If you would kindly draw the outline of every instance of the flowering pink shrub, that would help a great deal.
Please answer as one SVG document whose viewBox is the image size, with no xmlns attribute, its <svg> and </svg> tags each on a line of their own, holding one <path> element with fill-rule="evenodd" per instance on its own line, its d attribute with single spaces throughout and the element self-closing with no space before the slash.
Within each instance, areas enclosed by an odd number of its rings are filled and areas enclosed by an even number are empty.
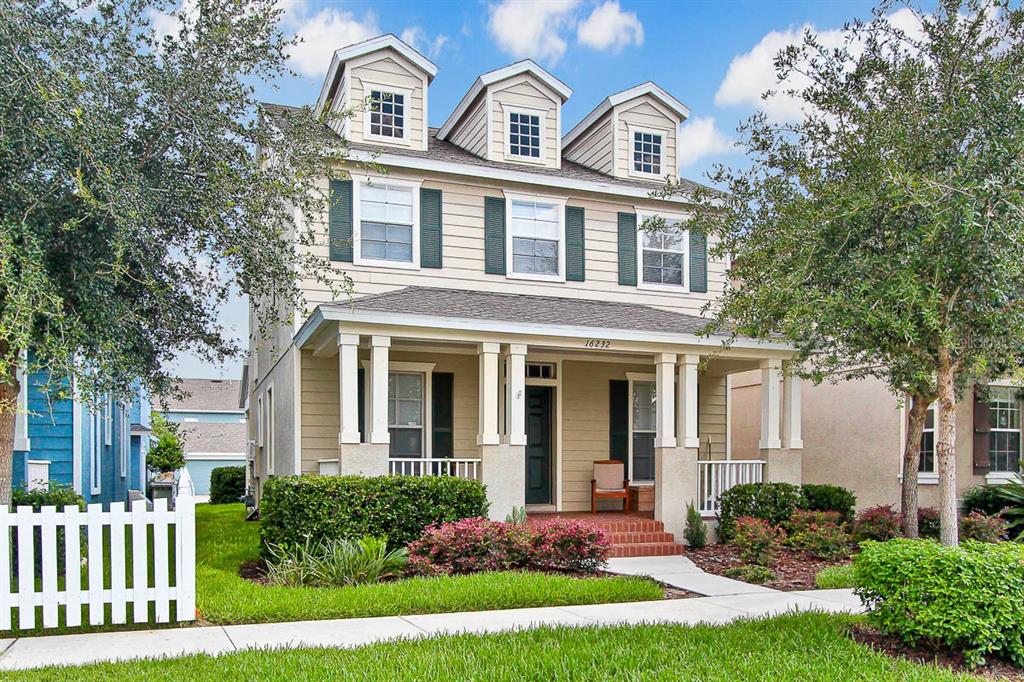
<svg viewBox="0 0 1024 682">
<path fill-rule="evenodd" d="M 594 572 L 604 564 L 610 550 L 609 538 L 601 529 L 576 521 L 556 520 L 531 526 L 506 522 L 491 521 L 478 517 L 427 527 L 420 539 L 408 545 L 410 571 L 423 575 L 449 575 L 488 571 L 533 569 L 578 572 Z"/>
<path fill-rule="evenodd" d="M 729 542 L 739 548 L 741 561 L 768 567 L 774 560 L 777 550 L 786 537 L 785 530 L 763 519 L 747 516 L 742 516 L 736 519 L 736 529 L 734 535 Z"/>
<path fill-rule="evenodd" d="M 797 509 L 793 513 L 788 522 L 789 533 L 795 535 L 807 530 L 813 525 L 822 526 L 841 526 L 843 522 L 842 513 L 835 511 L 817 511 Z"/>
</svg>

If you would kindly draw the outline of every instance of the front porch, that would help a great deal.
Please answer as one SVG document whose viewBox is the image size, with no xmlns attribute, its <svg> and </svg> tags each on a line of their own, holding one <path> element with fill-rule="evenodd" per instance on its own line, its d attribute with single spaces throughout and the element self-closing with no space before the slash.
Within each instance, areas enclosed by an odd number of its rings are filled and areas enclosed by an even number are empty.
<svg viewBox="0 0 1024 682">
<path fill-rule="evenodd" d="M 783 362 L 792 352 L 779 345 L 750 342 L 723 349 L 718 341 L 684 333 L 545 323 L 493 324 L 477 319 L 390 314 L 366 314 L 350 307 L 301 338 L 297 393 L 300 397 L 300 457 L 302 473 L 425 476 L 448 475 L 480 480 L 487 486 L 491 518 L 504 519 L 511 511 L 589 513 L 594 461 L 621 460 L 629 485 L 653 490 L 653 507 L 648 515 L 626 515 L 645 528 L 620 532 L 681 535 L 688 503 L 709 517 L 717 512 L 717 496 L 733 484 L 766 480 L 800 481 L 800 423 L 799 380 L 783 376 Z M 764 433 L 755 459 L 730 459 L 728 436 L 727 376 L 759 367 L 764 374 Z M 651 308 L 564 300 L 569 324 L 584 303 L 599 305 L 605 320 L 614 325 L 614 309 Z M 599 521 L 617 526 L 624 518 L 620 513 Z M 601 509 L 622 509 L 619 500 L 603 501 Z M 660 317 L 694 319 L 657 310 Z M 489 309 L 484 301 L 482 309 L 498 316 L 509 312 Z"/>
</svg>

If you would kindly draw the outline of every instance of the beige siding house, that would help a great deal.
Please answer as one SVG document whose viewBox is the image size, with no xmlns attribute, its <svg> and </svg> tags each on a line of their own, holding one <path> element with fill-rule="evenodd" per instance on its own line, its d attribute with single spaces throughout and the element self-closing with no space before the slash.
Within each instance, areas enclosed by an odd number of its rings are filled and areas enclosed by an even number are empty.
<svg viewBox="0 0 1024 682">
<path fill-rule="evenodd" d="M 322 180 L 331 200 L 319 221 L 316 251 L 353 282 L 353 297 L 335 301 L 328 290 L 312 280 L 302 283 L 309 306 L 269 339 L 253 338 L 246 376 L 254 495 L 268 477 L 293 474 L 454 475 L 482 480 L 497 519 L 524 505 L 529 511 L 578 512 L 590 510 L 594 461 L 620 460 L 637 498 L 653 498 L 653 515 L 670 532 L 681 532 L 688 502 L 713 516 L 717 493 L 740 480 L 799 480 L 801 473 L 799 381 L 778 379 L 793 350 L 786 345 L 741 338 L 724 350 L 720 339 L 700 336 L 702 306 L 720 293 L 727 282 L 726 263 L 708 259 L 705 240 L 680 228 L 652 236 L 639 230 L 646 216 L 662 216 L 670 223 L 688 216 L 684 201 L 653 199 L 650 194 L 676 173 L 677 128 L 690 113 L 678 100 L 650 82 L 611 96 L 562 137 L 561 109 L 572 89 L 529 59 L 480 75 L 441 128 L 424 128 L 435 65 L 390 34 L 336 51 L 317 106 L 358 107 L 360 112 L 335 133 L 347 135 L 353 152 L 346 179 Z M 769 418 L 748 461 L 729 461 L 728 377 L 753 370 L 770 380 L 758 399 Z M 370 171 L 359 161 L 372 159 L 386 171 Z M 265 115 L 277 116 L 283 108 L 266 104 Z"/>
</svg>

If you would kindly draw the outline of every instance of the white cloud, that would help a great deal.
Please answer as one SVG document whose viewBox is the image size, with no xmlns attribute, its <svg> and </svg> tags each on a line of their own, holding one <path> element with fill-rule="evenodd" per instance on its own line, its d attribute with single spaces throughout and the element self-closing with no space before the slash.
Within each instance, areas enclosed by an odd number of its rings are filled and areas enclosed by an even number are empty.
<svg viewBox="0 0 1024 682">
<path fill-rule="evenodd" d="M 595 8 L 589 17 L 578 25 L 577 38 L 580 43 L 597 50 L 607 50 L 618 52 L 630 45 L 642 45 L 644 40 L 643 26 L 635 13 L 622 11 L 618 0 L 609 0 Z"/>
<path fill-rule="evenodd" d="M 565 52 L 567 45 L 560 33 L 562 29 L 572 24 L 574 11 L 580 0 L 549 0 L 542 2 L 527 0 L 503 0 L 490 8 L 489 29 L 501 49 L 515 57 L 543 60 L 555 64 Z"/>
<path fill-rule="evenodd" d="M 436 36 L 431 40 L 427 35 L 424 29 L 418 26 L 412 26 L 405 29 L 401 34 L 400 38 L 405 42 L 431 59 L 436 59 L 449 39 L 447 35 L 440 34 Z"/>
<path fill-rule="evenodd" d="M 285 30 L 293 32 L 301 39 L 300 43 L 292 48 L 289 57 L 290 64 L 301 75 L 312 77 L 324 75 L 330 65 L 331 57 L 336 49 L 374 37 L 382 33 L 374 14 L 368 12 L 361 20 L 350 12 L 330 7 L 323 9 L 312 16 L 307 14 L 308 9 L 305 2 L 293 2 L 287 8 L 282 23 Z"/>
<path fill-rule="evenodd" d="M 791 27 L 783 31 L 773 31 L 764 36 L 751 50 L 734 58 L 715 96 L 715 104 L 719 106 L 736 105 L 747 105 L 763 111 L 773 122 L 790 122 L 799 120 L 802 116 L 801 103 L 796 99 L 780 92 L 792 88 L 800 89 L 809 83 L 805 76 L 793 74 L 783 83 L 779 83 L 773 62 L 778 53 L 790 45 L 801 45 L 805 30 L 810 30 L 826 48 L 838 48 L 846 42 L 847 34 L 841 29 L 819 31 L 812 25 L 806 24 L 800 27 Z M 913 12 L 905 7 L 888 16 L 890 22 L 913 37 L 920 35 L 920 24 Z M 766 90 L 776 90 L 776 94 L 766 99 L 761 96 Z M 850 49 L 855 55 L 860 49 L 858 44 L 851 44 Z"/>
<path fill-rule="evenodd" d="M 690 120 L 680 128 L 677 137 L 677 145 L 678 159 L 680 167 L 690 166 L 703 157 L 719 154 L 726 154 L 734 151 L 734 140 L 719 130 L 713 117 L 697 117 Z"/>
</svg>

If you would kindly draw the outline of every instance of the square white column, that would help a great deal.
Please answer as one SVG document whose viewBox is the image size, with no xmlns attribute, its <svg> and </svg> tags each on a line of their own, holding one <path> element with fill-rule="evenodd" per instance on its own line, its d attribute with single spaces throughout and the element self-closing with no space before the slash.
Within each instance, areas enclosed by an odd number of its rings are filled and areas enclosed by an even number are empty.
<svg viewBox="0 0 1024 682">
<path fill-rule="evenodd" d="M 679 422 L 678 438 L 682 447 L 689 448 L 699 448 L 700 444 L 698 410 L 698 371 L 700 356 L 695 354 L 682 354 L 679 359 L 678 402 Z"/>
<path fill-rule="evenodd" d="M 390 437 L 388 426 L 388 395 L 389 373 L 389 349 L 391 341 L 390 337 L 373 335 L 371 339 L 370 415 L 371 425 L 370 442 L 376 444 L 390 444 Z"/>
<path fill-rule="evenodd" d="M 505 400 L 506 412 L 506 426 L 509 445 L 526 445 L 525 418 L 525 358 L 528 347 L 524 344 L 509 344 L 509 349 L 506 373 L 506 396 Z"/>
<path fill-rule="evenodd" d="M 801 400 L 802 380 L 799 376 L 787 371 L 783 378 L 782 439 L 783 447 L 787 449 L 803 449 L 801 414 Z"/>
<path fill-rule="evenodd" d="M 498 426 L 498 399 L 499 395 L 498 364 L 500 348 L 500 344 L 489 342 L 479 343 L 479 394 L 478 398 L 479 410 L 479 429 L 477 439 L 477 445 L 498 445 L 500 441 Z"/>
<path fill-rule="evenodd" d="M 782 447 L 779 429 L 780 415 L 780 388 L 781 360 L 775 359 L 761 361 L 761 390 L 762 404 L 760 449 L 778 449 Z"/>
<path fill-rule="evenodd" d="M 358 354 L 359 336 L 354 334 L 338 334 L 338 344 L 340 403 L 340 422 L 339 443 L 359 443 L 361 426 L 358 422 Z"/>
<path fill-rule="evenodd" d="M 656 372 L 656 430 L 655 447 L 659 448 L 676 447 L 675 426 L 676 419 L 675 406 L 675 374 L 676 354 L 670 353 L 662 353 L 655 356 Z"/>
</svg>

